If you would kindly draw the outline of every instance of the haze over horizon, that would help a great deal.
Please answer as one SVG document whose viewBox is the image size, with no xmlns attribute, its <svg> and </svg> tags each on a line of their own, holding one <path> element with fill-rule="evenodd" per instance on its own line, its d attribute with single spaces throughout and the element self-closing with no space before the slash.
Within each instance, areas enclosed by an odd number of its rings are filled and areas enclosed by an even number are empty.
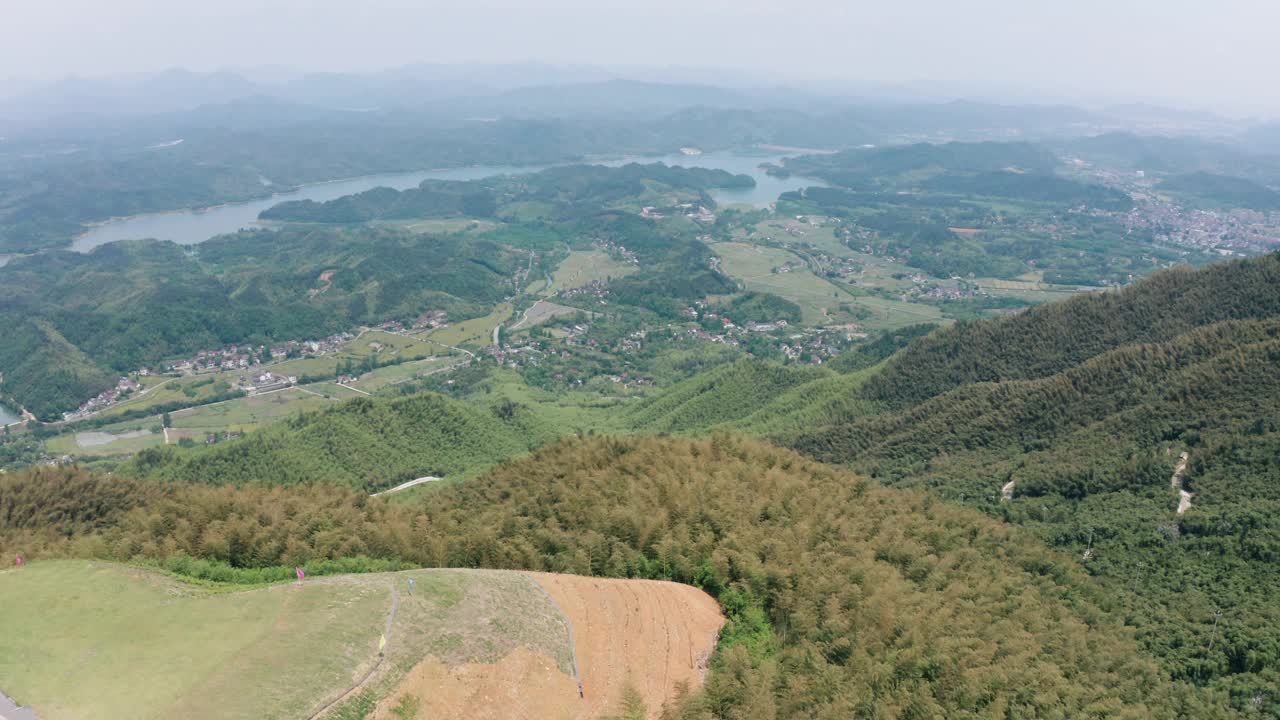
<svg viewBox="0 0 1280 720">
<path fill-rule="evenodd" d="M 10 8 L 11 21 L 0 27 L 0 81 L 14 89 L 66 77 L 151 72 L 177 67 L 200 71 L 268 67 L 304 71 L 369 72 L 419 63 L 541 63 L 627 69 L 642 76 L 652 68 L 704 68 L 700 73 L 672 70 L 662 80 L 688 75 L 703 83 L 723 71 L 726 82 L 796 85 L 836 92 L 872 87 L 902 87 L 928 94 L 1023 102 L 1160 103 L 1236 115 L 1280 115 L 1280 99 L 1265 92 L 1265 68 L 1280 66 L 1280 52 L 1269 33 L 1280 21 L 1280 6 L 1233 0 L 1212 4 L 1150 0 L 1088 0 L 1066 5 L 980 0 L 962 5 L 931 0 L 854 4 L 820 0 L 801 11 L 763 0 L 629 3 L 550 0 L 533 6 L 493 0 L 460 3 L 371 0 L 357 5 L 333 0 L 227 0 L 218 4 L 164 3 L 153 0 L 120 0 L 109 5 L 89 0 L 57 0 Z"/>
</svg>

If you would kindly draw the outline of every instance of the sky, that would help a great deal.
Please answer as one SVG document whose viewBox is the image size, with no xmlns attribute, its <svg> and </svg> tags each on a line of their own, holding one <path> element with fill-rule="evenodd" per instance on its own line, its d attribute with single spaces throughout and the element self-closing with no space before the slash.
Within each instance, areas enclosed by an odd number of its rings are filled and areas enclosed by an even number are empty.
<svg viewBox="0 0 1280 720">
<path fill-rule="evenodd" d="M 960 95 L 1082 102 L 1161 102 L 1228 113 L 1280 115 L 1280 93 L 1275 93 L 1271 72 L 1280 66 L 1280 2 L 1265 0 L 866 0 L 528 0 L 524 2 L 493 0 L 45 0 L 26 2 L 7 2 L 0 25 L 0 80 L 45 81 L 69 75 L 94 76 L 180 67 L 195 70 L 281 66 L 300 70 L 371 71 L 415 63 L 517 62 L 532 61 L 618 67 L 684 66 L 725 70 L 760 78 L 762 84 L 781 80 L 829 85 L 907 85 Z"/>
</svg>

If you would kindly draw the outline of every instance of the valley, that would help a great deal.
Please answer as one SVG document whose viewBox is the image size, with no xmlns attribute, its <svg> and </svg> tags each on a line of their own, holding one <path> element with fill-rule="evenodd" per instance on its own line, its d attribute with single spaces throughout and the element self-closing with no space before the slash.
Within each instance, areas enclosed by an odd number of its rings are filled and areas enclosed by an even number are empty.
<svg viewBox="0 0 1280 720">
<path fill-rule="evenodd" d="M 378 82 L 327 74 L 315 105 L 268 95 L 89 123 L 71 117 L 0 137 L 0 600 L 0 690 L 41 720 L 194 717 L 412 720 L 431 717 L 689 720 L 812 718 L 1280 718 L 1280 474 L 1280 159 L 1248 122 L 1132 110 L 817 96 L 809 91 L 605 80 L 425 99 L 420 68 Z"/>
</svg>

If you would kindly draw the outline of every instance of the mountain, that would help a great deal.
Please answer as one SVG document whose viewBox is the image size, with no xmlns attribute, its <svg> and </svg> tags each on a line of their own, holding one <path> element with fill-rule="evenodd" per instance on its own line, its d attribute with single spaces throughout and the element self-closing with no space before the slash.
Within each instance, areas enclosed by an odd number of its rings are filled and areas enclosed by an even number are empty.
<svg viewBox="0 0 1280 720">
<path fill-rule="evenodd" d="M 425 236 L 391 228 L 323 229 L 251 230 L 202 243 L 198 256 L 171 242 L 137 241 L 110 243 L 90 253 L 49 252 L 18 259 L 0 269 L 7 293 L 0 301 L 0 326 L 11 340 L 0 353 L 1 391 L 44 420 L 52 420 L 114 384 L 119 375 L 183 355 L 239 343 L 255 344 L 319 338 L 363 324 L 375 324 L 392 318 L 411 319 L 428 310 L 443 310 L 456 319 L 483 315 L 508 292 L 518 252 L 488 240 Z M 332 272 L 325 293 L 314 292 L 322 273 Z"/>
<path fill-rule="evenodd" d="M 1248 708 L 1274 692 L 1280 677 L 1280 604 L 1259 589 L 1279 583 L 1280 534 L 1273 519 L 1280 510 L 1280 429 L 1272 409 L 1280 405 L 1280 255 L 1204 268 L 1164 272 L 1118 292 L 1092 295 L 1035 308 L 1008 319 L 957 324 L 915 342 L 859 387 L 857 395 L 887 411 L 773 435 L 773 440 L 824 461 L 846 464 L 892 485 L 924 489 L 1032 530 L 1042 540 L 1077 557 L 1080 565 L 1110 588 L 1126 594 L 1127 617 L 1141 642 L 1173 676 L 1230 692 L 1237 707 Z"/>
<path fill-rule="evenodd" d="M 241 441 L 189 454 L 147 450 L 138 455 L 130 472 L 147 477 L 212 483 L 290 485 L 319 482 L 356 488 L 366 492 L 379 491 L 422 476 L 443 476 L 453 479 L 526 452 L 556 438 L 558 433 L 513 403 L 483 408 L 431 393 L 389 401 L 356 398 L 330 410 L 302 415 L 248 436 Z"/>
<path fill-rule="evenodd" d="M 319 486 L 211 488 L 185 483 L 104 482 L 76 469 L 63 469 L 0 477 L 0 553 L 25 552 L 36 560 L 54 556 L 132 557 L 158 563 L 176 573 L 196 571 L 239 583 L 281 574 L 281 557 L 352 558 L 346 565 L 382 569 L 397 561 L 432 566 L 506 568 L 671 580 L 700 586 L 717 598 L 727 617 L 703 691 L 688 695 L 672 709 L 685 717 L 843 717 L 861 715 L 978 718 L 994 715 L 1079 717 L 1102 712 L 1138 717 L 1229 718 L 1225 695 L 1172 679 L 1140 651 L 1116 601 L 1068 561 L 1021 530 L 918 493 L 884 488 L 851 474 L 754 441 L 719 437 L 708 440 L 594 438 L 563 442 L 473 480 L 433 489 L 428 500 L 408 508 Z M 177 550 L 198 558 L 165 562 Z"/>
<path fill-rule="evenodd" d="M 1280 192 L 1257 182 L 1242 178 L 1203 172 L 1198 172 L 1170 177 L 1157 186 L 1160 191 L 1182 196 L 1194 203 L 1213 207 L 1246 208 L 1265 212 L 1280 209 Z"/>
<path fill-rule="evenodd" d="M 1055 374 L 1122 345 L 1165 342 L 1196 328 L 1225 320 L 1266 318 L 1280 314 L 1280 255 L 1274 254 L 1250 260 L 1222 263 L 1201 270 L 1175 269 L 1159 273 L 1119 291 L 1086 295 L 1035 307 L 1014 317 L 993 321 L 963 322 L 916 342 L 864 387 L 864 397 L 902 407 L 918 403 L 965 384 L 1040 378 Z"/>
</svg>

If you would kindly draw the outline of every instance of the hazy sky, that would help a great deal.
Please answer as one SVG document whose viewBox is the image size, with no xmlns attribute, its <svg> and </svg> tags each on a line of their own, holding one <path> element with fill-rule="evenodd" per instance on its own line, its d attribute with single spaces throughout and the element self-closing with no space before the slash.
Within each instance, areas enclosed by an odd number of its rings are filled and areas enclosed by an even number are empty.
<svg viewBox="0 0 1280 720">
<path fill-rule="evenodd" d="M 981 88 L 1020 88 L 1033 97 L 1090 100 L 1167 100 L 1235 112 L 1280 112 L 1273 72 L 1280 67 L 1280 2 L 1269 0 L 865 0 L 531 0 L 522 3 L 494 0 L 54 0 L 9 1 L 0 24 L 0 77 L 47 78 L 185 67 L 198 70 L 278 65 L 310 70 L 372 70 L 418 62 L 523 61 L 643 66 L 670 65 L 719 67 L 867 83 L 928 83 L 968 93 Z"/>
</svg>

